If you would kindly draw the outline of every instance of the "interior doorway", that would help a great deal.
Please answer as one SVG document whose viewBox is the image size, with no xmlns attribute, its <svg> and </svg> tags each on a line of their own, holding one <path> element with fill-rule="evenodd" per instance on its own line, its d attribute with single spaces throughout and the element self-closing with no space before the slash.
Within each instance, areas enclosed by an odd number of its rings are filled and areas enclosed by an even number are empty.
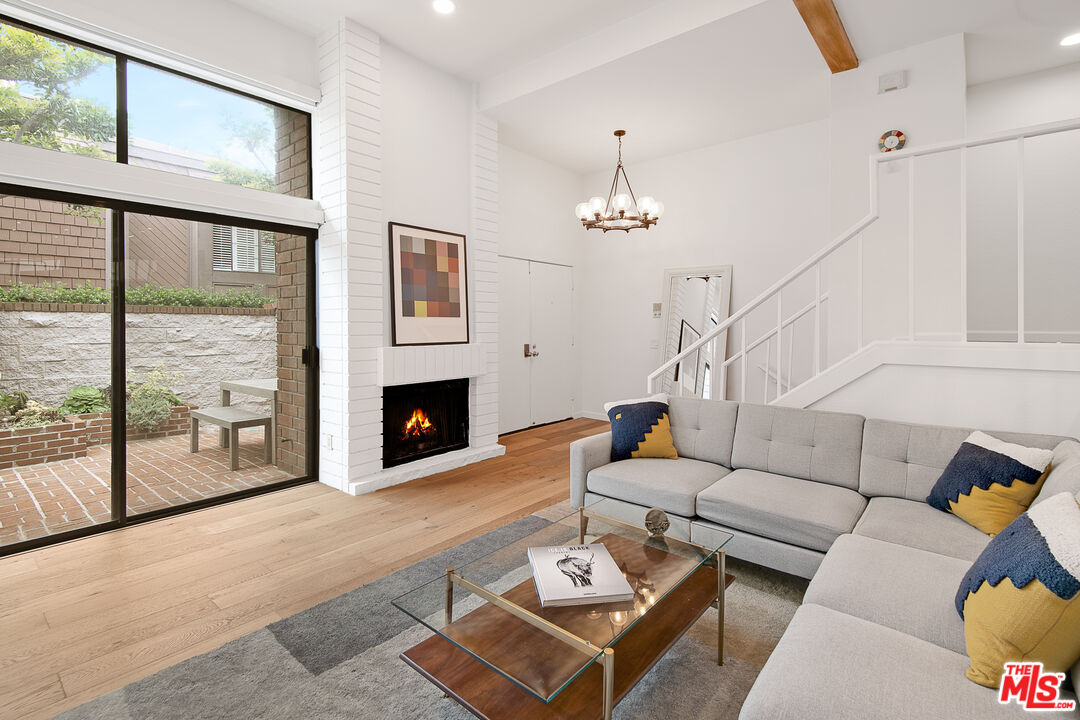
<svg viewBox="0 0 1080 720">
<path fill-rule="evenodd" d="M 500 434 L 572 417 L 573 391 L 572 363 L 573 347 L 572 312 L 573 286 L 572 270 L 570 266 L 509 257 L 500 257 Z"/>
</svg>

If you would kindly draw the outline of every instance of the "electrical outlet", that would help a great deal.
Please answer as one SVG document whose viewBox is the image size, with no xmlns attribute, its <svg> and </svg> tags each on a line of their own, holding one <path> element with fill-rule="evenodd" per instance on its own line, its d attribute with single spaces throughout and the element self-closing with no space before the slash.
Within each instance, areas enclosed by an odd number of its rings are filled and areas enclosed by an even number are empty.
<svg viewBox="0 0 1080 720">
<path fill-rule="evenodd" d="M 653 316 L 654 319 L 660 319 L 662 316 L 662 303 L 657 302 L 652 304 Z"/>
</svg>

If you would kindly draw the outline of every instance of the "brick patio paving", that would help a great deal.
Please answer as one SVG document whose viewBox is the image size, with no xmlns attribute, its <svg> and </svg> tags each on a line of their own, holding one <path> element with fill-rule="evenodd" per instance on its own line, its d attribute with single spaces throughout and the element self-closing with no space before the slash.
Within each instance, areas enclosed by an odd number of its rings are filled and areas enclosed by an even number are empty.
<svg viewBox="0 0 1080 720">
<path fill-rule="evenodd" d="M 240 470 L 229 471 L 228 451 L 218 447 L 218 427 L 208 427 L 200 429 L 200 450 L 198 454 L 190 454 L 188 435 L 128 443 L 128 478 L 127 503 L 129 516 L 136 514 L 289 479 L 291 475 L 263 462 L 263 429 L 253 428 L 240 431 Z M 0 470 L 0 546 L 108 521 L 110 517 L 110 445 L 90 448 L 86 457 Z"/>
</svg>

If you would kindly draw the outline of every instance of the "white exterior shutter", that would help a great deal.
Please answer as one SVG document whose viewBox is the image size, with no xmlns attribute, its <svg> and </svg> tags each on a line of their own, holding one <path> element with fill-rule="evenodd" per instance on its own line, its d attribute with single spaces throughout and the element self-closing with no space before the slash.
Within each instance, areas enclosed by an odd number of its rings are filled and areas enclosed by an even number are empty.
<svg viewBox="0 0 1080 720">
<path fill-rule="evenodd" d="M 233 270 L 232 231 L 232 227 L 214 224 L 212 228 L 213 248 L 213 269 L 229 271 Z"/>
<path fill-rule="evenodd" d="M 259 231 L 260 240 L 259 255 L 259 271 L 265 273 L 276 273 L 276 260 L 275 233 L 268 231 Z"/>
<path fill-rule="evenodd" d="M 258 233 L 255 229 L 243 228 L 233 228 L 233 267 L 236 271 L 255 272 L 259 271 L 258 262 Z"/>
</svg>

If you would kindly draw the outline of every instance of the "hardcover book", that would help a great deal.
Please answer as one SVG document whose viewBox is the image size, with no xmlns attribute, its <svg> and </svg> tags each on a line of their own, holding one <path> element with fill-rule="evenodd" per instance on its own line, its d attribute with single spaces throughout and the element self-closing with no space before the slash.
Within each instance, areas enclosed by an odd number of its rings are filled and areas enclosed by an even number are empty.
<svg viewBox="0 0 1080 720">
<path fill-rule="evenodd" d="M 631 601 L 635 593 L 602 543 L 588 545 L 533 547 L 527 550 L 537 592 L 543 607 L 557 607 L 571 605 Z"/>
</svg>

